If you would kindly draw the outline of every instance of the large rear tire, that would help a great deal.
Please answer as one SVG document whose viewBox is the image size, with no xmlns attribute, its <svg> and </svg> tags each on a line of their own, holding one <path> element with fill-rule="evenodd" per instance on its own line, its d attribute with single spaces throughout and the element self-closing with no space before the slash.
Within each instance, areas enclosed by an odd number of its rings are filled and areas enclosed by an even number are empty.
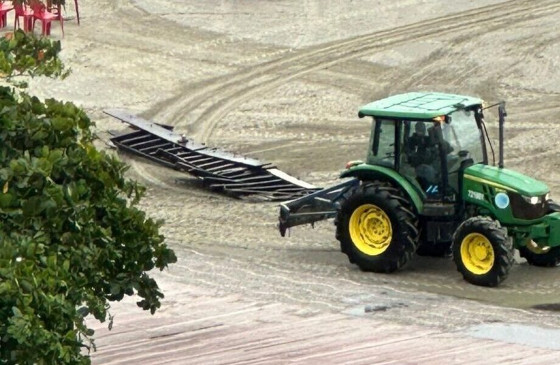
<svg viewBox="0 0 560 365">
<path fill-rule="evenodd" d="M 417 218 L 406 198 L 394 187 L 379 183 L 363 183 L 360 187 L 346 193 L 342 199 L 335 223 L 337 227 L 337 237 L 341 245 L 341 251 L 347 255 L 351 263 L 355 263 L 364 271 L 387 273 L 393 272 L 401 268 L 410 261 L 416 251 L 418 238 Z"/>
<path fill-rule="evenodd" d="M 542 267 L 555 267 L 560 265 L 560 247 L 553 247 L 546 251 L 542 251 L 540 252 L 536 249 L 527 246 L 519 248 L 520 256 L 526 259 L 529 264 L 532 265 Z"/>
<path fill-rule="evenodd" d="M 468 219 L 461 224 L 456 231 L 453 238 L 453 258 L 458 270 L 466 281 L 475 285 L 492 287 L 497 285 L 507 278 L 514 261 L 513 254 L 513 247 L 511 239 L 507 235 L 507 231 L 495 221 L 487 217 L 474 217 Z"/>
</svg>

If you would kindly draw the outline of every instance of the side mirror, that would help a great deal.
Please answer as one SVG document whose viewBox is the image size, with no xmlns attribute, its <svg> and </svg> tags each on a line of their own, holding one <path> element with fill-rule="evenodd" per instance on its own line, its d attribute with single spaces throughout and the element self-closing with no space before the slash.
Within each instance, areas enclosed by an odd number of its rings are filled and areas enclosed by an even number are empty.
<svg viewBox="0 0 560 365">
<path fill-rule="evenodd" d="M 506 105 L 505 101 L 503 101 L 499 103 L 498 110 L 499 114 L 499 118 L 504 120 L 505 122 L 505 117 L 507 117 Z"/>
</svg>

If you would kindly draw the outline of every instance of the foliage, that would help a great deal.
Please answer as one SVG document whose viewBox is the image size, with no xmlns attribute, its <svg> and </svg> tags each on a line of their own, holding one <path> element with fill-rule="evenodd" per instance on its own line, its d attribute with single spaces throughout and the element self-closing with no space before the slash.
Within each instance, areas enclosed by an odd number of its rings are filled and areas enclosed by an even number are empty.
<svg viewBox="0 0 560 365">
<path fill-rule="evenodd" d="M 90 314 L 101 322 L 111 318 L 108 312 L 109 302 L 121 300 L 126 295 L 136 294 L 142 299 L 136 304 L 154 314 L 163 296 L 156 283 L 146 272 L 154 268 L 162 270 L 176 259 L 173 251 L 166 246 L 159 230 L 161 223 L 148 218 L 136 205 L 145 190 L 124 176 L 127 167 L 114 156 L 96 149 L 93 144 L 92 123 L 85 113 L 75 105 L 51 99 L 44 101 L 4 85 L 0 92 L 0 364 L 17 363 L 26 364 L 89 363 L 88 351 L 94 332 L 85 325 L 84 317 Z M 6 80 L 17 74 L 59 76 L 67 73 L 57 57 L 61 45 L 44 39 L 38 40 L 17 31 L 13 37 L 0 40 L 0 67 Z"/>
<path fill-rule="evenodd" d="M 57 56 L 61 50 L 61 45 L 60 41 L 52 41 L 47 38 L 36 38 L 31 36 L 27 36 L 23 31 L 19 30 L 13 33 L 7 33 L 0 43 L 0 77 L 4 78 L 9 81 L 13 81 L 16 76 L 30 76 L 43 75 L 51 77 L 59 77 L 64 78 L 68 75 L 69 71 L 65 70 L 60 59 Z M 25 86 L 25 83 L 19 83 L 15 86 Z"/>
</svg>

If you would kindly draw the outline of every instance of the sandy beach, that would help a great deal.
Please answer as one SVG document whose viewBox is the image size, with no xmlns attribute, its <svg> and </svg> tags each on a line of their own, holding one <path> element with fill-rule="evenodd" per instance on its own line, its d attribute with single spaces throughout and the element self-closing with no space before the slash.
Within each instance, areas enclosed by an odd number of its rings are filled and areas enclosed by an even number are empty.
<svg viewBox="0 0 560 365">
<path fill-rule="evenodd" d="M 506 100 L 509 114 L 506 127 L 505 166 L 544 181 L 560 198 L 560 173 L 558 113 L 560 109 L 560 3 L 556 1 L 501 1 L 481 0 L 450 2 L 440 0 L 282 1 L 103 0 L 80 3 L 80 26 L 76 23 L 73 4 L 68 4 L 64 39 L 57 24 L 53 24 L 51 38 L 62 40 L 62 58 L 73 73 L 64 81 L 39 78 L 30 81 L 29 93 L 71 101 L 84 108 L 96 125 L 100 148 L 108 148 L 109 131 L 126 127 L 102 111 L 114 107 L 168 125 L 196 140 L 274 164 L 283 171 L 319 187 L 333 184 L 347 161 L 365 157 L 371 122 L 357 118 L 357 108 L 375 99 L 404 91 L 442 91 L 481 97 L 489 103 Z M 292 229 L 290 237 L 281 238 L 276 228 L 278 204 L 236 200 L 206 191 L 193 182 L 178 184 L 175 179 L 188 176 L 125 155 L 121 157 L 131 165 L 130 175 L 149 188 L 142 206 L 150 216 L 166 220 L 162 232 L 180 260 L 167 271 L 154 274 L 167 296 L 161 309 L 154 317 L 139 310 L 132 297 L 112 307 L 115 320 L 112 332 L 103 324 L 95 324 L 98 349 L 92 356 L 96 364 L 115 364 L 133 361 L 139 364 L 270 363 L 397 363 L 420 364 L 449 363 L 554 363 L 559 349 L 547 341 L 531 342 L 536 327 L 549 338 L 559 337 L 560 270 L 531 267 L 519 258 L 504 285 L 496 289 L 476 287 L 463 281 L 451 260 L 419 257 L 405 270 L 390 276 L 359 272 L 339 250 L 332 222 Z M 497 138 L 496 114 L 487 112 L 489 132 Z"/>
</svg>

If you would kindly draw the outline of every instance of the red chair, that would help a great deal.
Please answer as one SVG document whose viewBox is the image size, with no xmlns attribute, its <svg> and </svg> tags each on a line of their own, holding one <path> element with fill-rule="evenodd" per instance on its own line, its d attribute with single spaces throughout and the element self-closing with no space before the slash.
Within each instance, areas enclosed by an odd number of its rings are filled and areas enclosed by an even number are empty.
<svg viewBox="0 0 560 365">
<path fill-rule="evenodd" d="M 31 31 L 33 18 L 33 11 L 31 10 L 24 4 L 13 3 L 14 8 L 15 12 L 14 27 L 14 31 L 20 27 L 19 18 L 23 18 L 23 28 L 25 32 Z"/>
<path fill-rule="evenodd" d="M 62 6 L 60 3 L 56 4 L 53 4 L 52 1 L 47 0 L 46 6 L 46 10 L 59 18 L 58 20 L 62 21 L 63 20 L 62 11 Z"/>
<path fill-rule="evenodd" d="M 12 3 L 1 0 L 0 3 L 0 28 L 4 28 L 7 24 L 7 13 L 13 9 L 14 9 L 14 7 Z"/>
<path fill-rule="evenodd" d="M 36 20 L 40 20 L 42 24 L 42 35 L 50 35 L 51 23 L 53 21 L 60 21 L 62 33 L 63 38 L 64 36 L 63 18 L 60 12 L 60 4 L 58 14 L 51 13 L 47 10 L 45 5 L 39 2 L 35 2 L 32 6 L 33 12 L 33 20 L 32 29 L 34 30 Z"/>
<path fill-rule="evenodd" d="M 56 15 L 61 13 L 61 8 L 62 0 L 55 1 L 51 0 L 46 0 L 47 9 L 50 13 L 51 12 Z M 74 0 L 76 15 L 77 20 L 77 24 L 80 25 L 80 21 L 79 8 L 78 0 Z"/>
</svg>

